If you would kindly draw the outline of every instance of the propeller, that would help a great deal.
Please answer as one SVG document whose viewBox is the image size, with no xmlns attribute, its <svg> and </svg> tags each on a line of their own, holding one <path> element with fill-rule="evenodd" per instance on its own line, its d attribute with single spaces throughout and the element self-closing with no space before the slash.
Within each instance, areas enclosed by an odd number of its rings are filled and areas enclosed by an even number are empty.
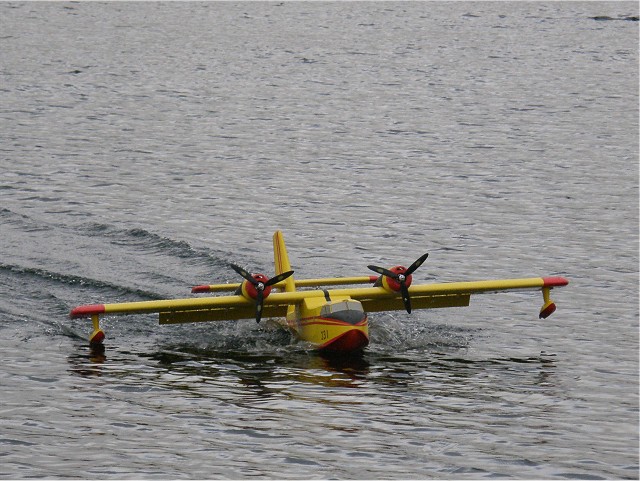
<svg viewBox="0 0 640 481">
<path fill-rule="evenodd" d="M 231 262 L 230 266 L 249 283 L 252 288 L 247 289 L 248 295 L 256 300 L 256 321 L 258 324 L 261 320 L 264 300 L 269 294 L 273 285 L 287 278 L 292 275 L 295 271 L 288 271 L 268 279 L 264 274 L 251 274 L 247 271 L 236 265 Z"/>
<path fill-rule="evenodd" d="M 389 285 L 390 288 L 396 291 L 400 290 L 405 308 L 409 314 L 411 311 L 411 304 L 408 289 L 412 279 L 411 274 L 424 263 L 428 256 L 428 252 L 411 264 L 409 268 L 405 268 L 404 266 L 398 266 L 388 269 L 372 265 L 367 266 L 369 269 L 390 279 L 397 283 L 397 287 L 394 285 Z"/>
</svg>

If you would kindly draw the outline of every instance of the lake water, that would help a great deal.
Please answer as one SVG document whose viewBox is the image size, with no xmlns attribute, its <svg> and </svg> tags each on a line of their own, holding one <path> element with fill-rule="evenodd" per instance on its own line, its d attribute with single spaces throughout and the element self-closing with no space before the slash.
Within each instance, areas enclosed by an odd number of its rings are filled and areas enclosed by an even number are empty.
<svg viewBox="0 0 640 481">
<path fill-rule="evenodd" d="M 182 3 L 4 2 L 0 4 L 0 478 L 232 478 L 322 479 L 511 478 L 584 479 L 638 479 L 638 42 L 638 2 L 384 2 Z M 468 308 L 371 314 L 371 344 L 360 359 L 323 359 L 268 324 L 243 321 L 158 327 L 154 315 L 105 318 L 105 353 L 89 351 L 90 322 L 68 319 L 69 309 L 81 304 L 191 296 L 191 285 L 238 280 L 227 263 L 273 274 L 271 234 L 282 228 L 298 278 L 368 274 L 367 265 L 407 265 L 426 251 L 430 258 L 415 274 L 416 283 L 559 275 L 569 278 L 570 286 L 552 291 L 559 310 L 547 320 L 537 320 L 543 297 L 536 291 L 475 296 Z"/>
</svg>

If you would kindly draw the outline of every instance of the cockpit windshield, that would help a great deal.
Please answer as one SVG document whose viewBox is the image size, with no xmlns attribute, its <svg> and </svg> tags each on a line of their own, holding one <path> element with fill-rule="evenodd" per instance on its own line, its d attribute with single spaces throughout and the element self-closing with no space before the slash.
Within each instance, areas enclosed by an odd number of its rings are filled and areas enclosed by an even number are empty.
<svg viewBox="0 0 640 481">
<path fill-rule="evenodd" d="M 360 302 L 352 300 L 345 300 L 343 301 L 336 301 L 323 306 L 321 310 L 321 317 L 329 319 L 334 319 L 349 323 L 350 324 L 357 324 L 367 317 Z"/>
</svg>

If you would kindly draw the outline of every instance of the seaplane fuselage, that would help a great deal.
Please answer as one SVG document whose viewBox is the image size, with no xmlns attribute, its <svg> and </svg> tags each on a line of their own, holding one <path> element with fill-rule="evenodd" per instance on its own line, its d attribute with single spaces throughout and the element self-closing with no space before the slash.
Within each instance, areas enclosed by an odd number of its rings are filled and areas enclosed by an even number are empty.
<svg viewBox="0 0 640 481">
<path fill-rule="evenodd" d="M 300 339 L 309 343 L 318 350 L 348 352 L 356 351 L 365 348 L 369 343 L 368 318 L 360 302 L 347 297 L 331 299 L 327 290 L 325 299 L 320 297 L 307 298 L 296 306 L 286 317 L 287 327 Z"/>
</svg>

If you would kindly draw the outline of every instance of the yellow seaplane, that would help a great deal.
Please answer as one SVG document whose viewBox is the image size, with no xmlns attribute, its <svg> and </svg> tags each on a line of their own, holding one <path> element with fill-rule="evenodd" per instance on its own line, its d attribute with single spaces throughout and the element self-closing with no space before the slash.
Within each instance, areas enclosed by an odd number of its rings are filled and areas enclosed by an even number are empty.
<svg viewBox="0 0 640 481">
<path fill-rule="evenodd" d="M 377 275 L 350 277 L 294 280 L 283 236 L 279 230 L 273 236 L 275 275 L 269 278 L 262 274 L 252 274 L 233 263 L 229 266 L 243 278 L 241 283 L 202 285 L 192 287 L 192 293 L 228 292 L 233 294 L 179 299 L 86 305 L 74 308 L 70 313 L 70 318 L 91 318 L 94 329 L 89 339 L 92 345 L 102 345 L 105 335 L 100 326 L 100 317 L 114 314 L 159 313 L 159 324 L 169 324 L 224 320 L 255 319 L 258 323 L 264 317 L 281 319 L 296 338 L 307 342 L 316 349 L 325 352 L 359 352 L 369 344 L 368 312 L 421 309 L 468 306 L 471 294 L 525 289 L 542 290 L 544 303 L 539 314 L 539 318 L 546 318 L 556 310 L 556 305 L 550 298 L 550 289 L 567 285 L 569 281 L 561 277 L 551 277 L 493 280 L 412 285 L 412 274 L 427 260 L 428 254 L 424 254 L 408 267 L 400 265 L 387 269 L 373 265 L 367 267 Z M 328 288 L 336 286 L 355 286 L 369 283 L 367 287 Z"/>
</svg>

